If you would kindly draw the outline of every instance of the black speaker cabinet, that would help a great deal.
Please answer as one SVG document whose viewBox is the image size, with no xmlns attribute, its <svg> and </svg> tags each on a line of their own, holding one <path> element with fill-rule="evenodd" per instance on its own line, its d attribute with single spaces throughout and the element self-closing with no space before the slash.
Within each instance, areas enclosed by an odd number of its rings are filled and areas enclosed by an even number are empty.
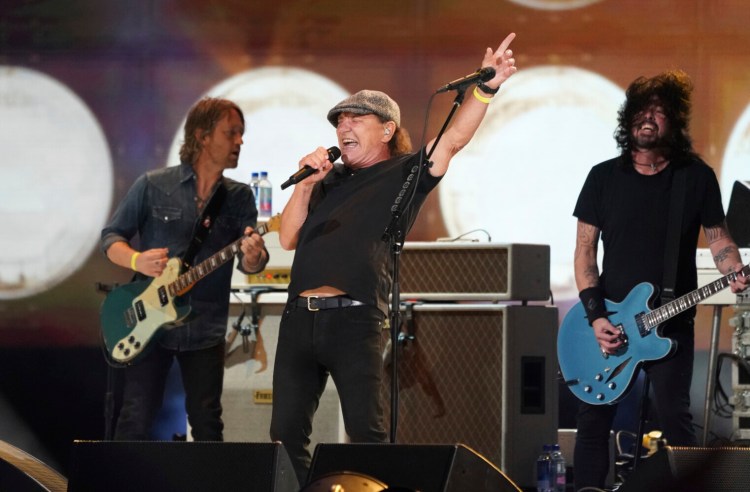
<svg viewBox="0 0 750 492">
<path fill-rule="evenodd" d="M 27 492 L 66 492 L 69 483 L 63 476 L 34 457 L 6 442 L 0 440 L 0 491 Z"/>
<path fill-rule="evenodd" d="M 319 444 L 315 449 L 311 466 L 308 483 L 312 484 L 320 477 L 333 473 L 344 471 L 360 473 L 378 480 L 391 488 L 399 487 L 424 492 L 521 492 L 519 488 L 496 467 L 471 449 L 461 444 L 445 445 L 365 444 Z"/>
<path fill-rule="evenodd" d="M 76 492 L 148 492 L 228 491 L 298 492 L 299 486 L 286 451 L 280 443 L 179 442 L 97 441 L 75 441 L 73 445 L 69 478 L 69 492 Z"/>
<path fill-rule="evenodd" d="M 747 492 L 750 488 L 750 448 L 706 448 L 674 447 L 667 446 L 643 461 L 639 466 L 627 479 L 620 492 Z"/>
<path fill-rule="evenodd" d="M 553 307 L 486 304 L 425 304 L 414 306 L 412 314 L 405 311 L 402 331 L 408 331 L 409 340 L 399 349 L 399 407 L 396 442 L 406 444 L 431 444 L 462 443 L 477 451 L 523 487 L 536 486 L 534 464 L 544 444 L 557 442 L 558 418 L 558 394 L 556 346 L 558 311 Z M 391 366 L 386 363 L 382 392 L 386 427 L 390 430 Z"/>
</svg>

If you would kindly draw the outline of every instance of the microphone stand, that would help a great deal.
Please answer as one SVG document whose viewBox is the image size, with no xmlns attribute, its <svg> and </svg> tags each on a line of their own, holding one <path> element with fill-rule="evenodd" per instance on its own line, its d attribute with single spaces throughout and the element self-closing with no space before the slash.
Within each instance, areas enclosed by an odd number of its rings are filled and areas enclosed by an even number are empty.
<svg viewBox="0 0 750 492">
<path fill-rule="evenodd" d="M 102 349 L 104 353 L 104 357 L 107 364 L 106 385 L 104 397 L 104 440 L 109 441 L 113 440 L 114 434 L 114 425 L 115 421 L 114 417 L 115 409 L 115 394 L 117 383 L 117 375 L 114 368 L 119 368 L 124 366 L 115 366 L 113 361 L 110 360 L 107 350 L 102 341 Z M 118 286 L 118 284 L 104 284 L 100 282 L 96 282 L 95 287 L 98 293 L 108 294 Z"/>
<path fill-rule="evenodd" d="M 391 443 L 395 443 L 397 434 L 399 400 L 398 369 L 398 355 L 400 343 L 408 338 L 399 336 L 401 324 L 399 275 L 400 271 L 400 257 L 404 239 L 400 221 L 404 205 L 404 190 L 408 189 L 410 185 L 416 187 L 423 167 L 431 167 L 430 158 L 433 152 L 457 110 L 463 101 L 467 85 L 462 85 L 456 88 L 457 92 L 451 110 L 436 137 L 433 145 L 419 167 L 417 179 L 410 183 L 412 174 L 407 178 L 391 208 L 392 218 L 382 237 L 383 241 L 390 243 L 392 258 L 392 283 L 390 317 L 391 365 L 391 398 L 390 429 L 389 438 Z M 407 204 L 412 200 L 406 200 Z"/>
</svg>

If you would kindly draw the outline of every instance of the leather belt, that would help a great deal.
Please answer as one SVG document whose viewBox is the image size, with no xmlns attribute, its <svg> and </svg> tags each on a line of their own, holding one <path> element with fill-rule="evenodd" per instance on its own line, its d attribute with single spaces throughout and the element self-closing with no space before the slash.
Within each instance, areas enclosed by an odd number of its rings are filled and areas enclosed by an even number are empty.
<svg viewBox="0 0 750 492">
<path fill-rule="evenodd" d="M 339 308 L 362 306 L 366 304 L 346 296 L 336 296 L 326 297 L 310 296 L 308 297 L 299 297 L 293 301 L 294 306 L 304 308 L 312 312 L 321 310 Z"/>
</svg>

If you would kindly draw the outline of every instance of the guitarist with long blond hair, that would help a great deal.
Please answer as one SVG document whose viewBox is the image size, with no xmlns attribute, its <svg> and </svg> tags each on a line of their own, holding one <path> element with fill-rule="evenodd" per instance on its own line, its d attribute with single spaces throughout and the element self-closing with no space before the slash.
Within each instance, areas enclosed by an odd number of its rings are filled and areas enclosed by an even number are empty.
<svg viewBox="0 0 750 492">
<path fill-rule="evenodd" d="M 626 91 L 626 100 L 618 114 L 618 130 L 614 133 L 622 155 L 592 167 L 579 196 L 573 215 L 578 218 L 574 264 L 575 277 L 586 319 L 580 333 L 592 339 L 596 359 L 611 357 L 606 364 L 614 366 L 613 357 L 633 348 L 641 339 L 637 332 L 629 337 L 620 330 L 617 318 L 627 306 L 628 294 L 640 283 L 649 282 L 658 294 L 664 286 L 665 271 L 675 270 L 672 299 L 697 288 L 696 249 L 701 227 L 719 272 L 729 276 L 743 269 L 740 254 L 726 227 L 719 186 L 714 172 L 694 151 L 688 130 L 690 118 L 692 83 L 684 72 L 675 69 L 650 78 L 642 77 L 635 80 Z M 697 444 L 690 411 L 690 389 L 693 369 L 695 308 L 691 307 L 662 325 L 660 334 L 676 343 L 664 358 L 643 364 L 653 390 L 659 428 L 670 445 L 693 446 Z M 577 417 L 577 438 L 574 457 L 576 490 L 587 486 L 603 488 L 608 469 L 608 440 L 617 408 L 617 404 L 597 404 L 596 398 L 607 401 L 606 390 L 595 390 L 590 393 L 593 403 L 582 401 Z M 747 278 L 740 274 L 727 281 L 737 293 L 747 286 Z M 598 242 L 601 238 L 604 252 L 601 273 L 597 263 Z M 668 236 L 670 218 L 677 216 L 675 234 Z M 569 350 L 582 358 L 582 347 L 562 347 L 557 350 Z M 632 369 L 633 360 L 628 355 L 619 369 Z M 623 304 L 615 310 L 605 300 Z M 666 258 L 672 248 L 676 257 Z M 675 195 L 675 205 L 671 205 L 673 190 Z M 615 375 L 604 374 L 605 381 Z M 676 270 L 667 264 L 673 260 Z M 655 294 L 655 306 L 661 299 Z"/>
<path fill-rule="evenodd" d="M 186 396 L 185 402 L 188 421 L 194 440 L 222 441 L 223 437 L 221 397 L 224 371 L 224 357 L 232 268 L 232 261 L 225 262 L 209 276 L 191 286 L 181 280 L 160 286 L 159 281 L 178 272 L 171 271 L 181 264 L 172 258 L 183 258 L 193 266 L 225 249 L 233 241 L 239 269 L 246 273 L 260 272 L 269 259 L 261 235 L 255 232 L 257 213 L 253 193 L 249 186 L 223 176 L 224 170 L 237 167 L 245 126 L 243 113 L 235 103 L 224 99 L 203 98 L 190 109 L 184 128 L 184 142 L 180 151 L 181 164 L 147 172 L 136 180 L 101 233 L 101 249 L 112 262 L 135 272 L 136 280 L 153 282 L 120 313 L 115 313 L 104 325 L 126 320 L 125 324 L 137 327 L 132 335 L 115 342 L 114 352 L 129 364 L 124 371 L 123 399 L 114 434 L 115 440 L 151 440 L 152 424 L 161 406 L 167 374 L 175 359 L 179 365 Z M 161 315 L 169 319 L 171 303 L 179 297 L 189 308 L 190 313 L 179 327 L 163 331 L 144 350 L 147 338 L 128 345 L 129 341 L 142 337 L 151 318 L 157 319 L 149 328 L 160 328 Z M 141 350 L 139 358 L 129 361 L 128 356 Z M 193 238 L 202 230 L 198 242 Z M 188 279 L 203 278 L 202 273 Z"/>
</svg>

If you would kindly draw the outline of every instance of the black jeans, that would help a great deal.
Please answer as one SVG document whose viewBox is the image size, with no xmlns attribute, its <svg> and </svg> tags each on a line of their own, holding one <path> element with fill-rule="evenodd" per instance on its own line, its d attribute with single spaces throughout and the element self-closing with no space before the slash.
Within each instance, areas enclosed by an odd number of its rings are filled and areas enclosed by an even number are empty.
<svg viewBox="0 0 750 492">
<path fill-rule="evenodd" d="M 290 457 L 301 486 L 305 484 L 311 460 L 309 447 L 313 418 L 330 373 L 338 392 L 346 431 L 352 442 L 384 442 L 388 439 L 383 424 L 383 412 L 380 396 L 382 373 L 382 335 L 384 315 L 374 307 L 364 306 L 330 309 L 313 312 L 288 304 L 282 317 L 273 374 L 273 406 L 270 433 L 272 441 L 282 441 Z"/>
<path fill-rule="evenodd" d="M 649 377 L 651 388 L 651 402 L 656 410 L 656 423 L 666 439 L 669 445 L 684 446 L 696 446 L 697 442 L 690 412 L 690 389 L 692 380 L 694 353 L 694 340 L 693 319 L 676 321 L 665 327 L 664 334 L 677 341 L 677 350 L 672 356 L 660 361 L 644 365 L 644 369 Z M 576 490 L 585 487 L 603 488 L 609 468 L 608 440 L 618 405 L 592 405 L 581 402 L 577 416 L 577 434 L 574 455 L 575 468 L 574 473 Z M 640 443 L 636 443 L 640 451 Z"/>
<path fill-rule="evenodd" d="M 194 440 L 223 441 L 223 429 L 221 399 L 223 384 L 225 343 L 199 350 L 178 352 L 165 349 L 157 345 L 140 360 L 125 369 L 125 380 L 122 405 L 117 421 L 114 440 L 152 440 L 152 424 L 162 404 L 167 375 L 174 359 L 178 362 L 186 395 L 186 409 L 192 435 Z"/>
</svg>

